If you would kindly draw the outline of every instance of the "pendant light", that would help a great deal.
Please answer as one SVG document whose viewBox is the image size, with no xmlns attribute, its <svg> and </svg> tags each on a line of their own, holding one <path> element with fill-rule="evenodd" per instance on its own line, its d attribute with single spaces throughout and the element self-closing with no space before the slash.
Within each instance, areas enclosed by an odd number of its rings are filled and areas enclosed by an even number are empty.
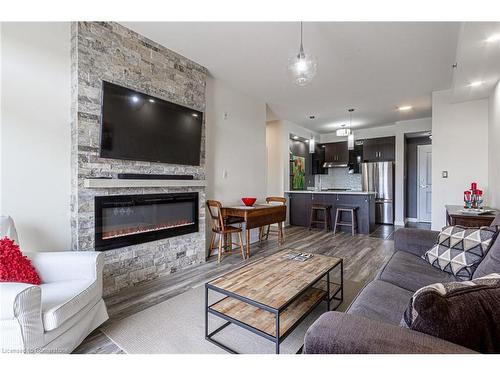
<svg viewBox="0 0 500 375">
<path fill-rule="evenodd" d="M 311 134 L 311 136 L 309 140 L 309 153 L 315 153 L 315 139 L 313 134 Z"/>
<path fill-rule="evenodd" d="M 303 46 L 303 25 L 300 21 L 300 46 L 298 54 L 289 59 L 287 69 L 290 76 L 293 82 L 299 86 L 304 86 L 308 84 L 314 77 L 316 73 L 317 67 L 317 61 L 315 57 L 309 54 L 305 54 Z"/>
<path fill-rule="evenodd" d="M 348 150 L 354 150 L 354 135 L 352 131 L 351 130 L 348 136 Z M 350 131 L 352 127 L 352 114 L 354 110 L 355 109 L 348 109 L 349 115 L 349 127 Z"/>
</svg>

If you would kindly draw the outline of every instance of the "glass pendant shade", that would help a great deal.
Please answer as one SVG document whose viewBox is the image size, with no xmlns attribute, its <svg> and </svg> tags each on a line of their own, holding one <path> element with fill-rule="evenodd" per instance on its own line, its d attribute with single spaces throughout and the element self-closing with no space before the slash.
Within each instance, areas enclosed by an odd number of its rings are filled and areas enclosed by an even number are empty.
<svg viewBox="0 0 500 375">
<path fill-rule="evenodd" d="M 317 59 L 313 55 L 305 54 L 302 41 L 302 21 L 301 23 L 300 48 L 298 54 L 293 56 L 288 60 L 288 64 L 287 68 L 289 77 L 295 84 L 299 86 L 303 86 L 309 83 L 313 79 L 316 74 L 317 68 Z"/>
<path fill-rule="evenodd" d="M 314 56 L 305 54 L 301 48 L 301 52 L 297 55 L 289 59 L 288 66 L 288 73 L 291 79 L 295 84 L 299 86 L 303 86 L 309 83 L 313 79 L 316 74 L 317 68 L 317 61 Z"/>
<path fill-rule="evenodd" d="M 309 141 L 309 153 L 314 153 L 315 151 L 315 140 L 313 136 L 312 135 Z"/>
<path fill-rule="evenodd" d="M 341 128 L 336 130 L 336 136 L 349 136 L 351 134 L 351 130 L 348 128 Z"/>
<path fill-rule="evenodd" d="M 354 150 L 354 134 L 352 133 L 348 135 L 348 141 L 347 139 L 348 145 L 348 150 Z"/>
</svg>

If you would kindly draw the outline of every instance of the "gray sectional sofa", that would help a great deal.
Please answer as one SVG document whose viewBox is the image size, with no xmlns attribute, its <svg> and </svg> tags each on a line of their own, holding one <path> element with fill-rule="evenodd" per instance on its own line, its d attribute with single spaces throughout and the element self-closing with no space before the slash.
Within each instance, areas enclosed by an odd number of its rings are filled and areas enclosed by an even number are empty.
<svg viewBox="0 0 500 375">
<path fill-rule="evenodd" d="M 414 292 L 424 286 L 439 282 L 456 281 L 455 277 L 432 266 L 420 257 L 435 244 L 439 232 L 419 229 L 399 229 L 395 234 L 395 252 L 379 273 L 375 280 L 366 285 L 350 306 L 346 313 L 334 312 L 325 313 L 310 327 L 305 336 L 304 353 L 318 353 L 322 354 L 333 353 L 345 354 L 354 353 L 475 353 L 466 348 L 438 338 L 399 326 L 404 313 Z M 500 235 L 475 272 L 473 277 L 480 277 L 493 272 L 500 272 Z"/>
</svg>

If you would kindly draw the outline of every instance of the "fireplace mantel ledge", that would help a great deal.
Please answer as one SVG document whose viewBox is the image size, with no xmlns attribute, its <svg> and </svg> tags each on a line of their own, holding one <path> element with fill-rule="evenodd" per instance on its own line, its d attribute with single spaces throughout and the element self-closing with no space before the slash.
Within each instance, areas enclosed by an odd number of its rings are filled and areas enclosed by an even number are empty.
<svg viewBox="0 0 500 375">
<path fill-rule="evenodd" d="M 149 187 L 202 187 L 206 186 L 206 180 L 178 180 L 144 179 L 102 179 L 96 178 L 92 179 L 90 178 L 84 180 L 84 188 L 126 188 Z"/>
</svg>

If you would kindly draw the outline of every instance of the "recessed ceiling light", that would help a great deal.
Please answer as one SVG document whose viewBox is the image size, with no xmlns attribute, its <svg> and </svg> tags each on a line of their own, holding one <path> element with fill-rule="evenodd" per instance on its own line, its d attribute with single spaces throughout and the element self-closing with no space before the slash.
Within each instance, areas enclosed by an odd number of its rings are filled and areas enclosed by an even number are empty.
<svg viewBox="0 0 500 375">
<path fill-rule="evenodd" d="M 494 34 L 487 38 L 486 41 L 487 42 L 491 43 L 494 42 L 500 41 L 500 33 L 496 34 Z"/>
<path fill-rule="evenodd" d="M 309 139 L 306 139 L 305 142 L 308 143 L 309 141 Z"/>
<path fill-rule="evenodd" d="M 295 139 L 295 140 L 299 139 L 299 137 L 295 135 L 294 134 L 293 139 Z"/>
<path fill-rule="evenodd" d="M 155 100 L 150 98 L 150 99 L 147 100 L 151 103 L 154 103 L 155 101 Z"/>
<path fill-rule="evenodd" d="M 398 110 L 401 111 L 407 111 L 412 109 L 413 107 L 409 105 L 405 105 L 407 106 L 402 106 L 398 107 Z"/>
<path fill-rule="evenodd" d="M 483 83 L 483 81 L 474 81 L 470 83 L 469 86 L 470 87 L 477 87 L 482 85 Z"/>
<path fill-rule="evenodd" d="M 131 100 L 135 103 L 137 103 L 139 101 L 139 97 L 135 95 L 131 97 Z"/>
<path fill-rule="evenodd" d="M 193 113 L 192 116 L 197 118 L 198 116 L 198 114 L 197 113 Z"/>
</svg>

